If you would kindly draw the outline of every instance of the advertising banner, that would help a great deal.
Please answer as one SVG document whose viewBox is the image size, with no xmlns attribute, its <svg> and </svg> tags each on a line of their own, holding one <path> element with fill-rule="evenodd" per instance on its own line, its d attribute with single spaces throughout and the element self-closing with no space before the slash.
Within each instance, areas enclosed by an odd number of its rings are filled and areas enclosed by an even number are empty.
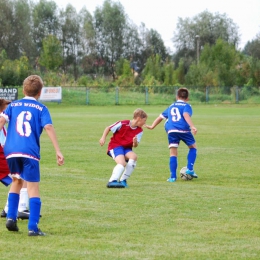
<svg viewBox="0 0 260 260">
<path fill-rule="evenodd" d="M 43 87 L 39 101 L 45 102 L 46 101 L 56 102 L 60 103 L 62 99 L 62 88 L 60 87 Z"/>
<path fill-rule="evenodd" d="M 0 88 L 0 98 L 3 99 L 14 101 L 14 100 L 18 100 L 18 88 Z"/>
</svg>

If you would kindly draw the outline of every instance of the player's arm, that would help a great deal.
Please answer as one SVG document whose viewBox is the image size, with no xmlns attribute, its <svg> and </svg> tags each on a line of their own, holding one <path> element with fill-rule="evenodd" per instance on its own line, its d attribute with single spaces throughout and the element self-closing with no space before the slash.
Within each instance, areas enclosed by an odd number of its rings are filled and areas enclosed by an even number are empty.
<svg viewBox="0 0 260 260">
<path fill-rule="evenodd" d="M 105 144 L 106 138 L 110 130 L 110 126 L 109 126 L 107 127 L 106 127 L 104 131 L 102 136 L 99 141 L 100 145 L 103 146 Z"/>
<path fill-rule="evenodd" d="M 0 129 L 1 131 L 4 126 L 6 122 L 6 119 L 2 116 L 0 114 Z"/>
<path fill-rule="evenodd" d="M 197 133 L 197 129 L 194 125 L 189 114 L 190 113 L 184 112 L 183 115 L 184 118 L 189 125 L 193 134 L 195 135 Z"/>
<path fill-rule="evenodd" d="M 53 125 L 49 124 L 47 125 L 45 125 L 44 129 L 45 129 L 53 145 L 56 152 L 57 163 L 59 166 L 64 164 L 64 158 L 60 150 L 57 139 L 56 133 L 54 129 Z"/>
<path fill-rule="evenodd" d="M 160 115 L 159 117 L 157 117 L 154 121 L 151 126 L 147 125 L 144 125 L 145 128 L 146 126 L 146 128 L 151 130 L 155 128 L 163 119 Z"/>
</svg>

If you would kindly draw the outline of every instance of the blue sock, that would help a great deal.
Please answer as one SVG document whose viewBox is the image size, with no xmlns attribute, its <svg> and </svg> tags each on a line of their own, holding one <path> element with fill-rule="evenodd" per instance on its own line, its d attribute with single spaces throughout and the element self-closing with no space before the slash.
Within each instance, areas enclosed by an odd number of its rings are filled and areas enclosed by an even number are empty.
<svg viewBox="0 0 260 260">
<path fill-rule="evenodd" d="M 28 230 L 32 230 L 36 232 L 38 231 L 38 225 L 40 218 L 41 202 L 40 198 L 36 197 L 34 197 L 29 199 L 29 203 L 30 213 L 28 225 Z"/>
<path fill-rule="evenodd" d="M 169 161 L 169 165 L 171 176 L 171 178 L 176 178 L 177 180 L 177 173 L 176 175 L 177 165 L 177 157 L 173 156 L 171 156 Z"/>
<path fill-rule="evenodd" d="M 187 168 L 192 171 L 196 160 L 197 153 L 197 149 L 195 148 L 190 148 L 189 151 L 187 158 L 188 164 L 187 163 Z"/>
<path fill-rule="evenodd" d="M 17 219 L 17 215 L 19 202 L 19 196 L 20 198 L 19 194 L 15 193 L 9 193 L 8 198 L 8 207 L 7 218 L 11 218 L 11 219 L 15 220 Z"/>
</svg>

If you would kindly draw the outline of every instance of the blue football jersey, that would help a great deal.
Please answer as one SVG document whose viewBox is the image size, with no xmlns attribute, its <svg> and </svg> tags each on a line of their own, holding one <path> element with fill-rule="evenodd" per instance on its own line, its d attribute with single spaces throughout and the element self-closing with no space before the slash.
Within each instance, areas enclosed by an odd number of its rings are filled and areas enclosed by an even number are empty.
<svg viewBox="0 0 260 260">
<path fill-rule="evenodd" d="M 166 119 L 165 125 L 165 129 L 167 133 L 174 132 L 181 132 L 185 133 L 190 131 L 190 127 L 184 118 L 183 114 L 186 112 L 187 113 L 191 116 L 192 116 L 192 110 L 191 105 L 183 101 L 179 100 L 177 100 L 177 101 L 170 105 L 167 109 L 162 112 L 161 117 L 165 119 Z"/>
<path fill-rule="evenodd" d="M 38 160 L 40 159 L 40 136 L 42 132 L 44 127 L 49 124 L 52 124 L 52 120 L 49 112 L 46 106 L 40 103 L 36 99 L 29 97 L 24 97 L 26 98 L 12 102 L 3 113 L 3 115 L 6 119 L 8 123 L 8 133 L 6 138 L 6 142 L 4 148 L 5 155 L 7 158 L 16 157 L 26 157 Z"/>
</svg>

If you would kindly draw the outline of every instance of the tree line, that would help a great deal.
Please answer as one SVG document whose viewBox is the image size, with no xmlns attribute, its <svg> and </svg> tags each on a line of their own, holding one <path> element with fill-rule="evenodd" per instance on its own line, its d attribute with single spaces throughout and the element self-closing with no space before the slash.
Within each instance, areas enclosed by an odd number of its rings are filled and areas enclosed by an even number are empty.
<svg viewBox="0 0 260 260">
<path fill-rule="evenodd" d="M 196 86 L 202 89 L 208 86 L 220 87 L 225 86 L 260 86 L 260 34 L 246 44 L 244 50 L 238 50 L 239 38 L 237 25 L 225 14 L 211 13 L 206 10 L 192 18 L 179 18 L 176 30 L 173 35 L 173 45 L 176 50 L 174 54 L 167 49 L 159 33 L 153 29 L 147 29 L 144 23 L 138 26 L 134 24 L 125 12 L 121 3 L 110 0 L 105 0 L 102 6 L 96 8 L 92 15 L 84 6 L 79 12 L 69 3 L 65 9 L 60 9 L 54 1 L 41 0 L 35 3 L 29 0 L 0 0 L 0 85 L 5 86 L 21 85 L 23 80 L 28 74 L 35 73 L 40 74 L 47 85 L 114 86 L 136 86 L 140 85 L 163 86 Z"/>
</svg>

